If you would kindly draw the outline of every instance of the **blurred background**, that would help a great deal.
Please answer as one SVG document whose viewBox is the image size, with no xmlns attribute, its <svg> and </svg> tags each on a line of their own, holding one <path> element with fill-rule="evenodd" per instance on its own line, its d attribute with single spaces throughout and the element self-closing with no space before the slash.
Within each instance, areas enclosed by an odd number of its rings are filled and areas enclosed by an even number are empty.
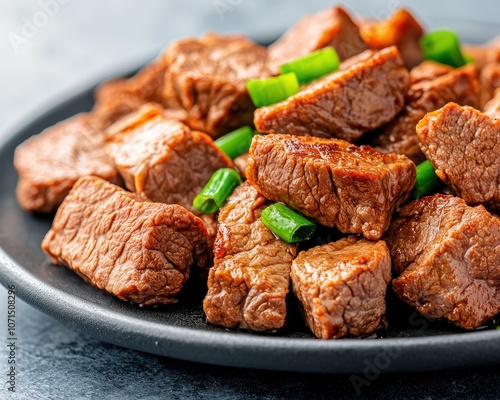
<svg viewBox="0 0 500 400">
<path fill-rule="evenodd" d="M 199 35 L 209 30 L 221 32 L 242 32 L 257 40 L 268 41 L 275 38 L 303 14 L 317 11 L 335 2 L 326 0 L 293 1 L 277 0 L 185 0 L 179 1 L 147 0 L 0 0 L 0 7 L 0 131 L 0 135 L 48 105 L 86 85 L 123 72 L 150 59 L 175 38 Z M 500 3 L 495 0 L 470 1 L 388 0 L 349 0 L 342 2 L 354 13 L 378 19 L 385 18 L 397 8 L 403 6 L 411 8 L 429 28 L 440 27 L 446 18 L 448 27 L 456 29 L 470 41 L 481 41 L 486 34 L 469 21 L 482 21 L 486 32 L 491 31 L 490 23 L 497 22 L 500 9 Z"/>
</svg>

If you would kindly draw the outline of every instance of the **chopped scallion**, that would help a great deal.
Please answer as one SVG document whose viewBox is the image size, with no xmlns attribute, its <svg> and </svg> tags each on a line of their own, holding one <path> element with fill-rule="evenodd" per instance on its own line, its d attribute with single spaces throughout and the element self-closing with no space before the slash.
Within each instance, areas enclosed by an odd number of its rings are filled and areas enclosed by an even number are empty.
<svg viewBox="0 0 500 400">
<path fill-rule="evenodd" d="M 218 147 L 229 157 L 233 159 L 244 153 L 248 151 L 250 147 L 254 133 L 253 129 L 248 126 L 244 126 L 228 134 L 223 136 L 215 141 Z"/>
<path fill-rule="evenodd" d="M 455 32 L 448 30 L 440 30 L 431 32 L 423 36 L 420 41 L 420 45 L 423 53 L 426 60 L 431 60 L 457 68 L 465 65 L 465 60 L 460 47 L 460 42 L 458 36 Z"/>
<path fill-rule="evenodd" d="M 337 53 L 333 47 L 327 47 L 281 65 L 280 70 L 281 74 L 292 72 L 296 74 L 297 78 L 300 83 L 306 83 L 338 69 L 340 64 L 340 60 Z"/>
<path fill-rule="evenodd" d="M 248 80 L 246 84 L 248 92 L 255 106 L 260 107 L 267 106 L 282 101 L 299 91 L 300 87 L 295 73 L 287 73 L 276 77 L 261 79 L 254 79 Z"/>
<path fill-rule="evenodd" d="M 442 182 L 436 174 L 434 168 L 428 160 L 426 160 L 417 166 L 416 171 L 416 183 L 414 187 L 412 192 L 412 196 L 417 199 L 429 193 L 438 189 Z"/>
<path fill-rule="evenodd" d="M 263 210 L 261 217 L 262 222 L 273 232 L 288 243 L 297 242 L 310 239 L 313 235 L 316 227 L 316 224 L 295 211 L 280 203 L 276 203 Z"/>
<path fill-rule="evenodd" d="M 235 188 L 241 184 L 241 177 L 234 169 L 228 168 L 223 168 L 216 171 L 203 189 L 193 200 L 193 206 L 198 210 L 204 213 L 208 214 L 216 212 L 226 201 L 229 196 L 231 195 Z"/>
</svg>

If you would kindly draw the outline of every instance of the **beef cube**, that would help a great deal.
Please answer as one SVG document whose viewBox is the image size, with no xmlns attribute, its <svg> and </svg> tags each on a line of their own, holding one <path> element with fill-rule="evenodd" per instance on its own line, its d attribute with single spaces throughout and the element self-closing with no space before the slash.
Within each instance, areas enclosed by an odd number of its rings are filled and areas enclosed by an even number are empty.
<svg viewBox="0 0 500 400">
<path fill-rule="evenodd" d="M 107 82 L 97 88 L 95 95 L 96 101 L 92 113 L 98 122 L 101 129 L 105 129 L 124 116 L 134 111 L 142 105 L 148 103 L 155 103 L 159 106 L 164 106 L 163 92 L 164 88 L 164 76 L 166 72 L 166 64 L 162 57 L 142 69 L 134 76 L 128 79 L 118 79 Z"/>
<path fill-rule="evenodd" d="M 476 66 L 480 72 L 480 108 L 483 109 L 486 103 L 493 98 L 496 89 L 500 87 L 500 37 L 482 45 L 463 45 L 462 49 L 464 53 L 472 57 Z"/>
<path fill-rule="evenodd" d="M 496 90 L 495 95 L 488 103 L 484 106 L 483 113 L 493 119 L 496 118 L 500 118 L 500 88 Z"/>
<path fill-rule="evenodd" d="M 19 179 L 16 191 L 18 201 L 22 208 L 28 211 L 41 212 L 52 212 L 59 206 L 74 184 L 81 177 L 87 175 L 96 175 L 116 184 L 121 184 L 121 179 L 112 159 L 105 152 L 103 148 L 103 135 L 101 131 L 95 128 L 92 117 L 87 114 L 80 114 L 48 128 L 38 135 L 33 136 L 17 147 L 14 157 L 14 165 L 19 175 Z"/>
<path fill-rule="evenodd" d="M 237 157 L 233 160 L 235 167 L 235 168 L 240 175 L 241 175 L 243 179 L 246 179 L 245 174 L 246 167 L 249 157 L 249 153 L 247 152 Z"/>
<path fill-rule="evenodd" d="M 114 159 L 128 189 L 136 193 L 143 199 L 172 204 L 179 204 L 191 211 L 196 212 L 192 205 L 193 199 L 204 187 L 214 172 L 220 168 L 233 166 L 232 161 L 218 148 L 210 137 L 204 133 L 191 131 L 187 126 L 176 120 L 163 116 L 162 111 L 150 105 L 145 105 L 140 109 L 114 125 L 108 129 L 105 146 L 107 151 Z"/>
<path fill-rule="evenodd" d="M 449 232 L 461 219 L 467 205 L 462 199 L 449 195 L 439 195 L 427 196 L 404 207 L 397 213 L 384 237 L 390 249 L 393 269 L 395 276 L 399 275 L 423 252 L 434 243 L 440 243 L 445 240 Z"/>
<path fill-rule="evenodd" d="M 481 70 L 480 75 L 480 107 L 483 108 L 489 100 L 490 101 L 494 96 L 495 92 L 500 86 L 500 62 L 495 63 L 489 63 Z"/>
<path fill-rule="evenodd" d="M 380 21 L 374 20 L 364 21 L 360 27 L 361 36 L 373 50 L 379 50 L 394 45 L 398 47 L 404 61 L 405 66 L 410 69 L 422 62 L 423 56 L 419 43 L 420 39 L 424 33 L 423 28 L 410 12 L 404 9 L 397 9 L 389 19 Z"/>
<path fill-rule="evenodd" d="M 207 232 L 203 222 L 181 206 L 138 201 L 137 196 L 96 177 L 84 177 L 77 181 L 72 190 L 58 210 L 52 227 L 42 242 L 42 248 L 49 256 L 53 263 L 67 266 L 96 287 L 105 290 L 121 299 L 145 305 L 160 303 L 168 304 L 176 301 L 175 296 L 179 293 L 189 276 L 191 268 L 203 269 L 207 261 Z"/>
<path fill-rule="evenodd" d="M 268 199 L 283 203 L 324 225 L 331 227 L 335 226 L 344 233 L 362 233 L 367 239 L 378 240 L 389 226 L 391 215 L 397 207 L 407 200 L 414 185 L 416 172 L 414 163 L 402 155 L 380 153 L 367 146 L 358 147 L 342 140 L 282 135 L 254 136 L 246 171 L 247 179 L 256 189 Z"/>
<path fill-rule="evenodd" d="M 439 178 L 451 187 L 457 195 L 461 197 L 469 204 L 487 204 L 495 209 L 500 207 L 500 143 L 498 139 L 500 132 L 500 120 L 493 120 L 479 111 L 471 107 L 450 103 L 440 109 L 427 114 L 417 126 L 417 132 L 423 152 L 434 167 Z"/>
<path fill-rule="evenodd" d="M 358 26 L 353 21 L 347 12 L 342 7 L 332 7 L 321 11 L 313 15 L 306 16 L 293 26 L 277 41 L 269 46 L 269 53 L 270 63 L 275 71 L 279 73 L 279 65 L 286 62 L 293 60 L 325 47 L 330 46 L 335 48 L 341 60 L 344 60 L 368 49 L 368 46 L 361 37 Z"/>
<path fill-rule="evenodd" d="M 475 67 L 470 65 L 456 69 L 451 69 L 448 73 L 424 80 L 425 73 L 423 69 L 427 70 L 430 76 L 430 69 L 439 73 L 443 70 L 439 65 L 428 61 L 415 69 L 417 77 L 410 87 L 406 99 L 406 106 L 393 121 L 371 133 L 367 142 L 377 150 L 387 153 L 393 153 L 404 154 L 418 164 L 426 159 L 421 152 L 415 126 L 427 113 L 444 106 L 449 102 L 455 102 L 462 105 L 469 105 L 477 107 L 479 105 L 478 92 L 477 71 Z M 412 70 L 410 77 L 414 74 Z"/>
<path fill-rule="evenodd" d="M 369 336 L 385 325 L 385 298 L 387 287 L 391 279 L 391 261 L 388 248 L 384 241 L 374 242 L 351 236 L 338 241 L 318 246 L 300 253 L 292 263 L 291 276 L 293 289 L 304 311 L 306 322 L 315 336 L 322 339 L 337 339 L 347 336 Z"/>
<path fill-rule="evenodd" d="M 237 188 L 224 206 L 220 209 L 218 231 L 214 249 L 215 256 L 214 265 L 209 271 L 208 292 L 202 304 L 209 322 L 231 328 L 237 327 L 259 331 L 280 329 L 285 323 L 287 307 L 286 298 L 289 288 L 289 276 L 292 261 L 296 254 L 296 245 L 286 243 L 274 235 L 262 222 L 260 218 L 262 211 L 267 207 L 266 199 L 246 182 Z"/>
<path fill-rule="evenodd" d="M 110 94 L 105 96 L 101 95 L 97 98 L 92 113 L 94 115 L 99 128 L 104 130 L 123 117 L 133 112 L 146 103 L 145 100 L 132 94 L 127 88 L 128 84 L 120 80 L 109 82 L 102 87 L 103 91 L 111 91 L 116 88 L 116 92 L 112 95 Z"/>
<path fill-rule="evenodd" d="M 168 108 L 181 111 L 186 113 L 185 123 L 194 129 L 206 132 L 214 138 L 244 125 L 248 125 L 252 123 L 254 107 L 246 88 L 247 79 L 269 76 L 266 65 L 267 57 L 267 50 L 241 36 L 218 36 L 210 34 L 198 39 L 185 39 L 173 43 L 163 56 L 168 66 L 165 78 L 165 90 L 163 94 Z"/>
<path fill-rule="evenodd" d="M 322 137 L 336 137 L 349 141 L 354 141 L 360 138 L 363 133 L 376 128 L 392 120 L 404 105 L 404 97 L 409 85 L 409 73 L 403 65 L 396 47 L 391 47 L 372 54 L 366 59 L 316 80 L 298 93 L 279 103 L 255 110 L 254 124 L 259 132 L 317 136 Z"/>
<path fill-rule="evenodd" d="M 414 201 L 401 209 L 395 218 L 385 238 L 390 249 L 396 271 L 401 273 L 393 282 L 392 287 L 401 299 L 415 308 L 422 315 L 433 318 L 443 318 L 465 329 L 472 329 L 481 325 L 500 311 L 500 220 L 489 213 L 482 206 L 470 207 L 461 199 L 452 196 L 435 195 Z"/>
<path fill-rule="evenodd" d="M 500 36 L 486 43 L 479 45 L 466 44 L 462 44 L 462 51 L 466 54 L 473 58 L 475 64 L 479 70 L 482 70 L 487 64 L 500 62 Z"/>
<path fill-rule="evenodd" d="M 447 74 L 454 70 L 453 67 L 430 60 L 426 60 L 418 65 L 411 69 L 410 74 L 410 88 L 407 94 L 411 100 L 412 97 L 411 92 L 412 92 L 412 88 L 415 84 L 424 82 L 433 81 L 439 77 Z"/>
</svg>

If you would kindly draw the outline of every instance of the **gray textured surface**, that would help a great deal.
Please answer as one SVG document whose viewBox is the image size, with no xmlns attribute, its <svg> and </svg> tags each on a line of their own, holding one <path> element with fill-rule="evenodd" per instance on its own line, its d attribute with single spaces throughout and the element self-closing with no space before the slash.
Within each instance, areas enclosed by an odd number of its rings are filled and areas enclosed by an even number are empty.
<svg viewBox="0 0 500 400">
<path fill-rule="evenodd" d="M 0 135 L 8 135 L 12 128 L 51 102 L 89 83 L 153 56 L 172 39 L 213 30 L 224 32 L 241 31 L 257 39 L 273 37 L 306 11 L 310 12 L 328 5 L 328 1 L 293 2 L 280 0 L 264 1 L 236 0 L 206 1 L 185 0 L 181 2 L 154 0 L 135 1 L 131 0 L 67 0 L 28 41 L 15 51 L 8 34 L 20 34 L 27 20 L 31 22 L 42 9 L 39 1 L 17 0 L 0 0 Z M 153 356 L 103 343 L 65 327 L 18 300 L 18 392 L 11 398 L 28 399 L 140 398 L 197 399 L 235 399 L 350 398 L 356 394 L 348 376 L 331 376 L 288 374 L 241 370 L 200 365 Z M 405 375 L 381 376 L 363 390 L 361 398 L 442 398 L 494 398 L 500 367 L 467 371 Z M 388 0 L 365 2 L 360 0 L 347 2 L 351 9 L 375 17 L 384 16 L 401 3 L 413 6 L 434 27 L 436 18 L 442 16 L 496 22 L 500 6 L 496 1 L 463 2 L 451 1 L 406 1 Z M 7 370 L 6 357 L 6 290 L 0 288 L 0 398 L 9 398 L 4 379 Z M 221 15 L 221 4 L 231 5 Z M 468 36 L 473 38 L 477 31 L 469 31 Z"/>
</svg>

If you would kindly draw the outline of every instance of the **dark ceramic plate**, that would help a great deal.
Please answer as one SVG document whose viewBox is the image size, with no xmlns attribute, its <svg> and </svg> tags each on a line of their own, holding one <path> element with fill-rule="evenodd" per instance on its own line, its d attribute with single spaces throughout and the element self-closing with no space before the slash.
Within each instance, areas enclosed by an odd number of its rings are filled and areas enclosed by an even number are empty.
<svg viewBox="0 0 500 400">
<path fill-rule="evenodd" d="M 486 327 L 483 331 L 465 332 L 445 323 L 426 320 L 389 294 L 388 303 L 389 330 L 381 333 L 378 338 L 325 341 L 314 339 L 304 325 L 290 297 L 290 314 L 287 328 L 274 334 L 255 334 L 247 332 L 226 330 L 206 324 L 201 306 L 203 288 L 187 287 L 179 304 L 167 307 L 143 308 L 119 300 L 86 284 L 68 269 L 51 265 L 40 249 L 41 240 L 50 226 L 52 217 L 34 216 L 24 212 L 18 207 L 15 197 L 16 174 L 12 166 L 14 148 L 25 139 L 47 127 L 78 112 L 88 110 L 92 105 L 92 87 L 57 105 L 14 133 L 0 145 L 0 169 L 2 173 L 0 185 L 0 280 L 4 286 L 15 285 L 18 296 L 38 309 L 65 324 L 102 340 L 133 349 L 187 360 L 220 365 L 290 371 L 358 373 L 373 374 L 392 371 L 418 371 L 500 363 L 500 331 Z M 480 36 L 463 35 L 473 41 L 490 38 L 500 31 L 499 27 L 467 23 L 464 30 Z M 453 27 L 457 21 L 445 24 Z"/>
</svg>

